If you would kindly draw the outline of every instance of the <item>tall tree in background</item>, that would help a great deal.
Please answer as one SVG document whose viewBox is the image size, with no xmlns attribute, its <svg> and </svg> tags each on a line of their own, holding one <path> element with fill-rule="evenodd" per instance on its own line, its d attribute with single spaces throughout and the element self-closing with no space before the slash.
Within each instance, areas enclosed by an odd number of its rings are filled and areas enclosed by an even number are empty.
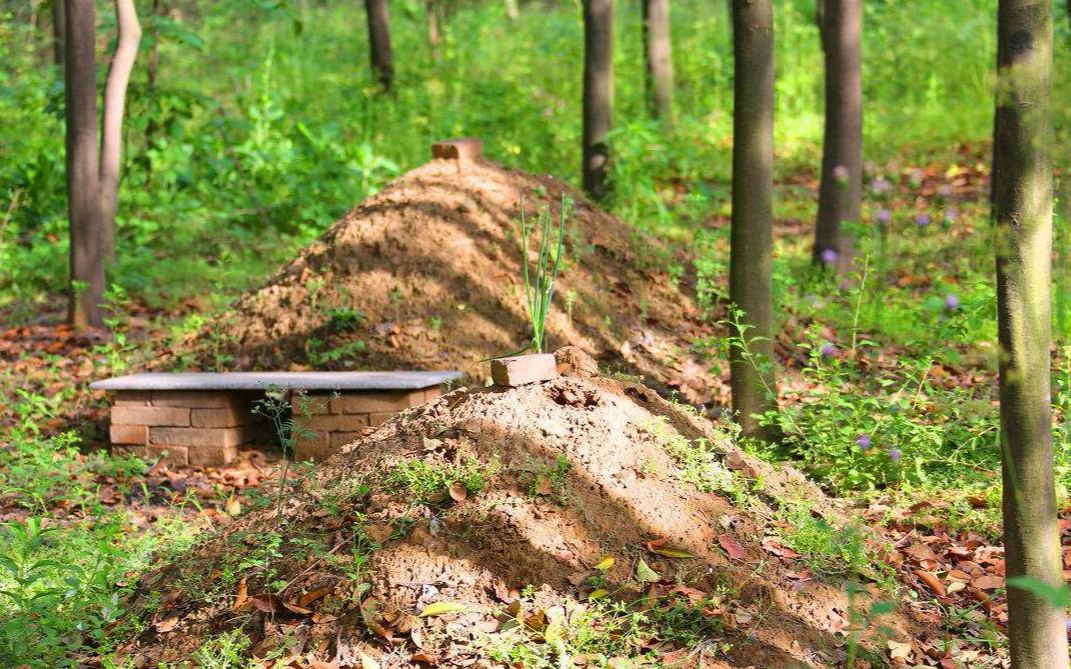
<svg viewBox="0 0 1071 669">
<path fill-rule="evenodd" d="M 65 34 L 66 30 L 65 7 L 65 0 L 52 0 L 53 49 L 55 65 L 62 69 L 65 64 Z"/>
<path fill-rule="evenodd" d="M 850 241 L 841 228 L 844 221 L 858 221 L 860 217 L 862 185 L 862 95 L 860 42 L 862 25 L 862 0 L 825 0 L 820 5 L 821 35 L 825 60 L 825 129 L 819 193 L 819 203 L 813 257 L 815 263 L 833 266 L 839 271 L 846 269 L 850 260 Z"/>
<path fill-rule="evenodd" d="M 100 187 L 97 136 L 95 61 L 95 15 L 94 0 L 65 0 L 66 34 L 65 92 L 66 104 L 66 154 L 70 248 L 71 297 L 69 311 L 69 321 L 74 327 L 103 326 L 102 301 L 105 281 L 102 248 L 103 211 L 100 205 Z"/>
<path fill-rule="evenodd" d="M 666 129 L 672 129 L 673 123 L 672 99 L 673 93 L 673 72 L 670 21 L 670 0 L 643 0 L 644 40 L 646 59 L 646 94 L 649 107 L 653 116 L 662 122 Z"/>
<path fill-rule="evenodd" d="M 433 59 L 438 62 L 441 58 L 440 46 L 442 40 L 440 26 L 440 20 L 437 0 L 425 0 L 425 5 L 427 36 Z"/>
<path fill-rule="evenodd" d="M 389 23 L 389 14 L 387 0 L 365 0 L 371 65 L 373 73 L 377 81 L 384 91 L 390 91 L 393 80 L 393 59 Z"/>
<path fill-rule="evenodd" d="M 582 162 L 582 180 L 584 190 L 595 199 L 602 199 L 607 193 L 610 152 L 607 136 L 611 126 L 613 86 L 612 52 L 613 0 L 583 0 L 584 36 Z"/>
<path fill-rule="evenodd" d="M 109 67 L 105 83 L 101 132 L 100 177 L 102 220 L 102 246 L 105 262 L 110 263 L 115 259 L 116 217 L 122 146 L 122 127 L 127 89 L 142 34 L 133 0 L 115 0 L 117 20 L 117 42 Z"/>
<path fill-rule="evenodd" d="M 734 0 L 733 11 L 734 50 L 734 91 L 730 273 L 730 299 L 737 314 L 732 318 L 731 385 L 733 408 L 745 435 L 765 439 L 771 438 L 770 430 L 761 426 L 755 416 L 776 407 L 772 330 L 773 322 L 771 265 L 772 243 L 774 64 L 774 42 L 772 0 Z"/>
<path fill-rule="evenodd" d="M 1000 0 L 998 14 L 997 82 L 992 191 L 996 254 L 1000 386 L 1004 540 L 1007 578 L 1028 577 L 1056 589 L 1063 584 L 1061 548 L 1058 534 L 1053 462 L 1050 381 L 1052 226 L 1052 172 L 1048 149 L 1050 141 L 1049 106 L 1052 59 L 1052 4 L 1047 0 Z M 1068 669 L 1068 652 L 1064 610 L 1032 592 L 1012 585 L 1007 591 L 1011 661 L 1013 669 Z"/>
<path fill-rule="evenodd" d="M 119 38 L 106 77 L 99 151 L 97 143 L 97 115 L 95 63 L 95 12 L 93 0 L 65 0 L 66 151 L 69 219 L 71 297 L 68 320 L 76 327 L 103 326 L 102 302 L 105 279 L 104 264 L 115 256 L 115 219 L 121 158 L 122 123 L 126 91 L 141 35 L 133 0 L 115 0 Z"/>
</svg>

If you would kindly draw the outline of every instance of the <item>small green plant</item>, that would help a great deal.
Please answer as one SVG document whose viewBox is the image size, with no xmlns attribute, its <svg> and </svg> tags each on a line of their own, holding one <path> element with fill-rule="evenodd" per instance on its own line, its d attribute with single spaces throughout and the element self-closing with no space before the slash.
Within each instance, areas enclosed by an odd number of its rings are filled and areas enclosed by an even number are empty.
<svg viewBox="0 0 1071 669">
<path fill-rule="evenodd" d="M 521 263 L 526 305 L 532 330 L 532 339 L 527 347 L 541 354 L 544 350 L 544 333 L 547 315 L 552 302 L 555 284 L 562 260 L 563 243 L 572 202 L 563 192 L 560 202 L 556 244 L 554 238 L 553 218 L 549 204 L 539 210 L 538 219 L 535 225 L 530 225 L 525 214 L 523 194 L 519 203 L 520 217 Z M 538 253 L 534 269 L 530 269 L 528 254 L 532 235 L 537 234 Z"/>
<path fill-rule="evenodd" d="M 401 461 L 392 468 L 384 480 L 384 486 L 389 492 L 404 491 L 411 493 L 421 502 L 425 503 L 442 501 L 447 497 L 451 484 L 460 483 L 468 494 L 478 493 L 486 485 L 486 474 L 477 461 L 471 459 L 455 465 L 437 465 L 421 459 L 414 458 Z"/>
<path fill-rule="evenodd" d="M 781 524 L 781 538 L 785 545 L 799 553 L 804 561 L 814 573 L 829 576 L 853 576 L 872 580 L 888 591 L 895 589 L 895 575 L 891 567 L 870 552 L 864 539 L 864 526 L 856 522 L 849 522 L 841 527 L 835 527 L 824 518 L 813 514 L 810 505 L 805 503 L 794 503 L 781 507 L 785 522 Z"/>
<path fill-rule="evenodd" d="M 327 332 L 351 332 L 357 330 L 361 323 L 365 320 L 365 316 L 360 310 L 350 307 L 342 307 L 334 309 L 329 312 L 326 327 Z"/>
<path fill-rule="evenodd" d="M 273 427 L 283 453 L 283 464 L 277 496 L 277 507 L 281 507 L 295 445 L 298 439 L 312 437 L 316 435 L 306 428 L 299 418 L 304 417 L 306 421 L 312 414 L 311 401 L 305 392 L 297 391 L 293 395 L 297 402 L 297 418 L 292 410 L 292 401 L 288 401 L 288 390 L 272 385 L 266 389 L 264 397 L 254 403 L 253 412 L 267 418 Z"/>
<path fill-rule="evenodd" d="M 532 497 L 541 495 L 550 497 L 560 504 L 564 503 L 565 489 L 568 475 L 572 470 L 572 463 L 566 455 L 560 453 L 555 456 L 553 464 L 543 464 L 533 472 L 527 485 L 527 494 Z"/>
</svg>

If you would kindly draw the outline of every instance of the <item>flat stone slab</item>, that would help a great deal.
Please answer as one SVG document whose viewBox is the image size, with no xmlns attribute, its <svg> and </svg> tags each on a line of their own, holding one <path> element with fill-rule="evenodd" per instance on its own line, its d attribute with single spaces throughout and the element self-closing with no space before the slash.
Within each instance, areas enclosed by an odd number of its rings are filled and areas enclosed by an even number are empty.
<svg viewBox="0 0 1071 669">
<path fill-rule="evenodd" d="M 143 373 L 117 377 L 92 383 L 91 389 L 110 391 L 144 390 L 163 391 L 264 390 L 271 386 L 294 390 L 378 391 L 421 389 L 439 385 L 447 381 L 459 379 L 461 375 L 456 371 L 383 371 L 361 372 L 309 372 L 167 372 Z"/>
</svg>

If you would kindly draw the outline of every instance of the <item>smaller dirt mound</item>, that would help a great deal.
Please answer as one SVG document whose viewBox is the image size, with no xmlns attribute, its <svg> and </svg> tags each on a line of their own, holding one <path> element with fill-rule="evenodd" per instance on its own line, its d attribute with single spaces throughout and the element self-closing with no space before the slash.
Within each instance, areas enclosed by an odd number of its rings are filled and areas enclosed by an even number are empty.
<svg viewBox="0 0 1071 669">
<path fill-rule="evenodd" d="M 638 660 L 710 667 L 834 667 L 845 661 L 845 637 L 860 630 L 866 648 L 885 648 L 873 626 L 851 626 L 853 612 L 867 609 L 869 594 L 850 602 L 844 587 L 809 575 L 801 557 L 777 538 L 780 501 L 795 501 L 836 523 L 837 514 L 820 492 L 794 471 L 774 469 L 733 449 L 715 426 L 639 384 L 614 381 L 592 374 L 593 362 L 573 350 L 559 353 L 562 378 L 516 388 L 460 389 L 403 414 L 337 454 L 311 476 L 295 482 L 280 506 L 253 512 L 142 581 L 132 608 L 149 618 L 147 631 L 122 649 L 140 665 L 188 660 L 224 641 L 253 657 L 292 657 L 292 667 L 424 666 L 566 666 Z M 894 613 L 881 622 L 901 636 L 905 621 Z"/>
<path fill-rule="evenodd" d="M 719 387 L 689 349 L 696 339 L 711 336 L 692 295 L 669 276 L 670 267 L 687 262 L 599 209 L 561 180 L 504 168 L 488 161 L 458 162 L 440 159 L 408 172 L 350 212 L 260 289 L 240 297 L 231 311 L 200 335 L 195 346 L 205 365 L 214 365 L 227 354 L 239 369 L 278 368 L 293 364 L 321 369 L 459 369 L 475 383 L 485 380 L 480 359 L 516 350 L 531 338 L 523 297 L 517 224 L 521 196 L 528 216 L 535 217 L 541 207 L 550 206 L 556 214 L 563 193 L 575 201 L 565 243 L 565 256 L 546 330 L 551 349 L 567 344 L 578 346 L 612 368 L 644 376 L 659 389 L 678 388 L 693 404 L 710 400 L 710 389 Z"/>
</svg>

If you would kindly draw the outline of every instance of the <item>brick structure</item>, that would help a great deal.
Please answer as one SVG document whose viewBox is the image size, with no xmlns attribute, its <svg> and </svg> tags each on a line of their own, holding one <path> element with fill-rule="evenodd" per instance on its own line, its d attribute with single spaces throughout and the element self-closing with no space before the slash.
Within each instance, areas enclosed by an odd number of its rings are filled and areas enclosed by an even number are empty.
<svg viewBox="0 0 1071 669">
<path fill-rule="evenodd" d="M 267 427 L 266 421 L 253 411 L 253 403 L 259 394 L 239 391 L 219 391 L 119 390 L 116 394 L 111 410 L 110 439 L 112 444 L 144 457 L 155 458 L 165 455 L 168 461 L 175 464 L 207 465 L 226 464 L 237 456 L 239 446 L 264 435 Z"/>
<path fill-rule="evenodd" d="M 276 439 L 264 418 L 254 412 L 254 403 L 268 388 L 290 394 L 293 417 L 299 426 L 294 455 L 299 460 L 321 460 L 368 429 L 381 424 L 400 411 L 420 405 L 441 393 L 442 384 L 460 377 L 456 372 L 238 372 L 230 373 L 143 373 L 96 382 L 91 388 L 115 392 L 111 413 L 110 440 L 115 446 L 152 459 L 165 455 L 171 463 L 197 465 L 222 465 L 236 458 L 240 446 L 253 441 L 272 445 Z"/>
<path fill-rule="evenodd" d="M 421 405 L 440 395 L 442 391 L 440 385 L 428 388 L 388 392 L 358 392 L 323 394 L 300 394 L 292 397 L 292 416 L 298 427 L 295 442 L 295 459 L 300 461 L 309 460 L 321 461 L 343 446 L 362 436 L 367 429 L 377 427 L 401 411 Z"/>
</svg>

